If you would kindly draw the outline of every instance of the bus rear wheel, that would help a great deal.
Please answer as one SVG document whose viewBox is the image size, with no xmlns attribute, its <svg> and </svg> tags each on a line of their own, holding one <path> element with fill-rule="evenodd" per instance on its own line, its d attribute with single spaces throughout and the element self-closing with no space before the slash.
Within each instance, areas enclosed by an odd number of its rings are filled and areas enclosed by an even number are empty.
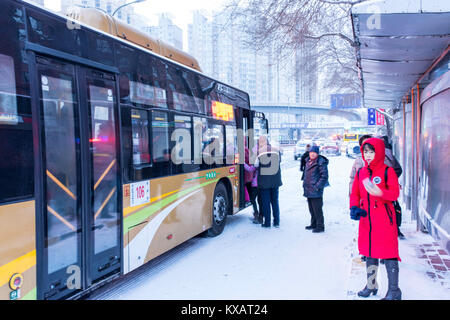
<svg viewBox="0 0 450 320">
<path fill-rule="evenodd" d="M 219 183 L 216 187 L 214 193 L 212 207 L 212 224 L 211 229 L 207 230 L 206 235 L 210 237 L 214 237 L 217 236 L 223 232 L 225 226 L 228 213 L 229 209 L 229 200 L 226 188 L 223 183 Z"/>
</svg>

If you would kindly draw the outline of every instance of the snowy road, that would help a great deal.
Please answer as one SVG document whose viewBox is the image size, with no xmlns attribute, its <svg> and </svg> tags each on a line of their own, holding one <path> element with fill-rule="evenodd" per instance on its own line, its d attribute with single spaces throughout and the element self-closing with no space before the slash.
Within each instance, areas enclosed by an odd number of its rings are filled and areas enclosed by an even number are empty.
<svg viewBox="0 0 450 320">
<path fill-rule="evenodd" d="M 356 249 L 357 223 L 349 218 L 348 203 L 348 178 L 353 160 L 344 157 L 329 157 L 330 187 L 325 189 L 324 200 L 325 233 L 315 234 L 303 228 L 311 222 L 306 200 L 302 195 L 298 166 L 299 162 L 291 160 L 287 156 L 282 166 L 283 185 L 280 189 L 280 228 L 265 229 L 251 223 L 252 212 L 250 207 L 235 216 L 230 216 L 223 234 L 215 238 L 195 238 L 154 260 L 147 265 L 100 289 L 90 299 L 257 299 L 355 299 L 354 293 L 365 285 L 365 267 L 359 260 Z M 435 282 L 426 276 L 429 266 L 418 260 L 412 247 L 413 243 L 433 242 L 430 236 L 415 231 L 415 224 L 405 217 L 405 226 L 401 228 L 409 239 L 400 242 L 400 255 L 403 261 L 400 265 L 400 284 L 404 299 L 450 299 L 450 281 L 448 277 L 441 282 Z M 385 270 L 382 264 L 378 276 L 380 288 L 378 295 L 370 299 L 384 298 L 387 283 Z"/>
</svg>

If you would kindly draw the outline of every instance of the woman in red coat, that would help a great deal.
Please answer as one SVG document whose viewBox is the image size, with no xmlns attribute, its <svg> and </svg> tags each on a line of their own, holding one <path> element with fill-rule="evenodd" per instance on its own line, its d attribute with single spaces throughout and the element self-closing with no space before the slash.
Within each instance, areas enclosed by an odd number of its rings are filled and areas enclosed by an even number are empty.
<svg viewBox="0 0 450 320">
<path fill-rule="evenodd" d="M 367 297 L 371 294 L 376 294 L 378 289 L 376 278 L 379 259 L 384 259 L 388 276 L 389 287 L 385 299 L 392 300 L 401 300 L 401 291 L 398 286 L 399 260 L 396 216 L 392 201 L 398 200 L 399 192 L 398 178 L 394 170 L 384 164 L 385 154 L 385 148 L 383 140 L 376 138 L 370 138 L 365 141 L 361 147 L 361 151 L 365 165 L 355 176 L 350 197 L 350 214 L 352 219 L 359 220 L 358 248 L 361 255 L 366 256 L 367 286 L 357 294 L 362 297 Z"/>
</svg>

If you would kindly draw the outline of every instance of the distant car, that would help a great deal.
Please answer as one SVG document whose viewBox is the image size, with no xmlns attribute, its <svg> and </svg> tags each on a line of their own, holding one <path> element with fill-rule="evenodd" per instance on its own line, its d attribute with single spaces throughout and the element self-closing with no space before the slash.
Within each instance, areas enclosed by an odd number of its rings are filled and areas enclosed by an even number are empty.
<svg viewBox="0 0 450 320">
<path fill-rule="evenodd" d="M 337 143 L 333 142 L 325 142 L 323 146 L 321 148 L 321 154 L 324 155 L 333 155 L 340 156 L 341 154 L 340 148 L 339 147 Z"/>
<path fill-rule="evenodd" d="M 360 153 L 360 148 L 359 143 L 354 142 L 347 144 L 346 155 L 347 157 L 356 158 L 361 152 Z"/>
<path fill-rule="evenodd" d="M 309 144 L 311 145 L 311 143 L 306 141 L 298 141 L 294 148 L 294 159 L 297 160 L 301 157 L 306 150 L 306 145 Z"/>
</svg>

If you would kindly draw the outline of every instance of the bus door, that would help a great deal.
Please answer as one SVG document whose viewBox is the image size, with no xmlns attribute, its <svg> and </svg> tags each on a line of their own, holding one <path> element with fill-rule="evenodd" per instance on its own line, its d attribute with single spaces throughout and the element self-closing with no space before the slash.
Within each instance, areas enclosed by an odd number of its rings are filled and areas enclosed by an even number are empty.
<svg viewBox="0 0 450 320">
<path fill-rule="evenodd" d="M 248 148 L 249 150 L 253 149 L 253 145 L 250 143 L 250 139 L 249 137 L 251 130 L 252 123 L 251 119 L 250 110 L 242 108 L 238 108 L 239 114 L 237 118 L 237 122 L 238 128 L 242 128 L 243 135 L 244 153 L 239 156 L 243 157 L 243 161 L 245 161 L 245 148 Z M 240 175 L 239 180 L 241 181 L 240 185 L 239 196 L 239 207 L 242 209 L 247 206 L 251 205 L 249 201 L 248 203 L 245 198 L 245 188 L 244 167 L 243 163 L 240 167 Z"/>
<path fill-rule="evenodd" d="M 38 130 L 39 141 L 37 166 L 40 181 L 36 191 L 38 210 L 37 228 L 38 232 L 38 299 L 55 299 L 68 297 L 86 289 L 105 278 L 119 272 L 121 268 L 121 184 L 118 151 L 118 131 L 116 89 L 115 75 L 109 73 L 79 66 L 53 59 L 36 56 L 36 89 L 39 101 L 33 109 L 39 121 Z"/>
</svg>

